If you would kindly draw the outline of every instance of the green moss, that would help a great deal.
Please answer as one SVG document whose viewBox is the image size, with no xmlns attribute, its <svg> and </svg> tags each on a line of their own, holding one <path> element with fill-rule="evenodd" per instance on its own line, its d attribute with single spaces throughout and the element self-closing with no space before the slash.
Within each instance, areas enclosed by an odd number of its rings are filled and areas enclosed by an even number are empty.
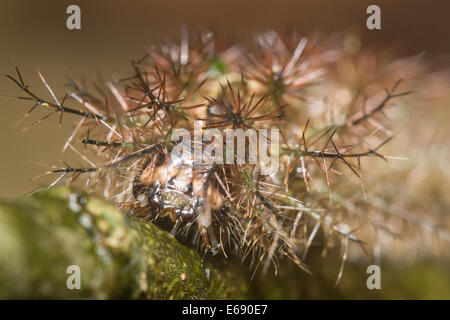
<svg viewBox="0 0 450 320">
<path fill-rule="evenodd" d="M 449 298 L 449 264 L 445 261 L 423 260 L 412 265 L 394 265 L 387 262 L 381 263 L 382 277 L 382 290 L 368 290 L 366 286 L 366 264 L 347 263 L 340 284 L 334 288 L 340 255 L 338 250 L 332 250 L 324 258 L 320 247 L 311 247 L 307 261 L 316 276 L 308 275 L 285 259 L 281 261 L 278 276 L 258 274 L 250 281 L 253 271 L 246 266 L 237 266 L 230 260 L 216 258 L 214 266 L 202 260 L 198 252 L 183 245 L 168 233 L 147 222 L 127 216 L 111 205 L 97 198 L 66 188 L 53 188 L 34 195 L 13 200 L 0 200 L 0 298 L 45 298 L 80 299 L 93 298 L 102 299 L 113 298 L 136 299 L 215 299 L 234 298 L 276 299 L 343 298 L 347 299 L 402 298 Z M 79 265 L 81 270 L 81 290 L 68 290 L 66 283 L 68 276 L 66 270 L 69 265 Z"/>
<path fill-rule="evenodd" d="M 219 272 L 211 271 L 211 267 L 205 264 L 197 252 L 182 245 L 168 233 L 147 222 L 127 217 L 111 205 L 96 198 L 79 193 L 67 188 L 55 188 L 18 200 L 0 202 L 0 279 L 2 284 L 0 291 L 0 298 L 138 298 L 161 299 L 201 299 L 210 298 L 217 299 L 230 297 L 239 293 L 237 287 L 225 283 Z M 81 290 L 67 290 L 66 282 L 69 275 L 65 271 L 69 265 L 79 265 L 81 270 Z"/>
</svg>

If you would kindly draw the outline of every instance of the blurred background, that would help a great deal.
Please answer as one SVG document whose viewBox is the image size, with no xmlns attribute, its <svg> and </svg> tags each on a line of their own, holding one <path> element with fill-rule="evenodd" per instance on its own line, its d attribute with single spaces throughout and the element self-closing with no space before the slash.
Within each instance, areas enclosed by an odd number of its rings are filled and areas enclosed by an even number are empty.
<svg viewBox="0 0 450 320">
<path fill-rule="evenodd" d="M 69 74 L 76 74 L 91 80 L 101 74 L 104 79 L 130 75 L 130 60 L 142 57 L 149 46 L 159 37 L 168 36 L 177 37 L 183 24 L 197 30 L 214 29 L 219 36 L 230 37 L 241 43 L 251 43 L 253 34 L 270 29 L 282 30 L 293 29 L 306 34 L 319 33 L 325 36 L 340 32 L 347 32 L 360 38 L 361 47 L 374 49 L 389 48 L 398 56 L 414 56 L 420 54 L 431 64 L 435 75 L 426 80 L 433 90 L 428 93 L 433 103 L 412 107 L 401 122 L 405 128 L 389 146 L 391 154 L 408 157 L 411 161 L 395 162 L 387 167 L 384 180 L 379 185 L 389 194 L 397 194 L 405 208 L 433 217 L 445 217 L 437 219 L 443 228 L 449 228 L 450 193 L 449 148 L 450 87 L 448 74 L 438 73 L 450 65 L 450 0 L 398 0 L 394 1 L 366 0 L 282 0 L 214 1 L 208 0 L 132 1 L 60 1 L 2 0 L 0 4 L 0 69 L 2 74 L 14 74 L 12 56 L 16 62 L 27 84 L 32 85 L 35 92 L 46 97 L 50 96 L 37 75 L 39 69 L 59 98 L 66 92 L 65 84 Z M 365 286 L 366 272 L 359 266 L 348 266 L 338 288 L 333 287 L 339 267 L 334 259 L 324 260 L 318 250 L 309 262 L 318 266 L 318 275 L 313 282 L 309 276 L 296 270 L 278 278 L 266 278 L 264 282 L 254 281 L 255 297 L 278 298 L 450 298 L 450 265 L 444 258 L 426 257 L 407 270 L 400 264 L 392 265 L 385 274 L 384 284 L 391 289 L 382 293 L 369 292 Z M 32 180 L 60 162 L 61 148 L 72 131 L 73 116 L 64 115 L 65 124 L 59 129 L 56 117 L 25 131 L 28 125 L 45 115 L 46 111 L 38 111 L 18 125 L 31 105 L 27 102 L 0 98 L 0 113 L 1 156 L 0 165 L 0 197 L 6 198 L 23 195 L 50 181 L 50 176 Z M 66 25 L 66 7 L 75 3 L 81 7 L 81 30 L 67 30 Z M 381 30 L 367 30 L 366 25 L 366 7 L 375 3 L 381 7 Z M 3 75 L 0 79 L 0 96 L 16 96 L 20 94 L 19 89 Z M 267 289 L 282 278 L 290 292 L 278 292 L 276 288 Z M 449 247 L 449 242 L 443 241 L 440 253 Z M 390 189 L 394 185 L 402 190 L 401 195 Z M 297 281 L 290 281 L 293 274 Z M 305 284 L 300 290 L 299 283 Z"/>
<path fill-rule="evenodd" d="M 58 96 L 64 96 L 67 76 L 74 73 L 94 80 L 99 73 L 107 80 L 114 75 L 128 75 L 130 68 L 129 60 L 141 57 L 152 41 L 162 36 L 178 36 L 181 24 L 200 30 L 212 28 L 225 36 L 247 43 L 256 32 L 273 28 L 284 30 L 291 28 L 307 34 L 320 32 L 325 35 L 340 31 L 350 31 L 361 37 L 362 46 L 378 48 L 392 47 L 401 55 L 411 55 L 423 52 L 438 59 L 444 59 L 450 51 L 450 2 L 445 0 L 410 0 L 382 1 L 348 0 L 341 1 L 329 0 L 285 0 L 211 1 L 207 0 L 135 1 L 59 1 L 3 0 L 0 4 L 0 69 L 2 74 L 13 73 L 12 56 L 20 68 L 27 83 L 36 86 L 34 90 L 47 96 L 36 70 L 40 70 Z M 0 132 L 2 140 L 0 175 L 0 196 L 7 197 L 22 195 L 47 182 L 46 178 L 33 182 L 29 180 L 45 172 L 50 165 L 57 164 L 64 140 L 70 133 L 70 126 L 57 127 L 57 120 L 50 120 L 25 132 L 21 131 L 39 117 L 45 115 L 44 111 L 38 112 L 29 119 L 16 126 L 30 106 L 22 101 L 0 99 Z M 371 30 L 366 29 L 366 7 L 371 4 L 378 4 L 381 9 L 382 30 Z M 66 28 L 66 8 L 71 4 L 78 4 L 81 9 L 81 19 L 82 29 L 71 31 Z M 0 79 L 0 95 L 19 95 L 19 90 L 3 75 Z M 64 121 L 70 123 L 71 117 L 66 115 Z"/>
</svg>

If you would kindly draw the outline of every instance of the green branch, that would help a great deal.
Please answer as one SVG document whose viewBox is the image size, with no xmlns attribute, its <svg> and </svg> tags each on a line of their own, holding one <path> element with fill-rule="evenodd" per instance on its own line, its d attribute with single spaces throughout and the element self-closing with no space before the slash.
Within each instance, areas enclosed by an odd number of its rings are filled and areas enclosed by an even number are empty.
<svg viewBox="0 0 450 320">
<path fill-rule="evenodd" d="M 67 188 L 54 188 L 47 191 L 41 191 L 30 197 L 26 197 L 15 200 L 0 200 L 0 298 L 101 298 L 194 299 L 218 299 L 243 297 L 243 287 L 232 284 L 230 278 L 204 263 L 196 251 L 186 248 L 170 235 L 148 222 L 127 217 L 112 206 L 94 197 L 79 193 Z M 70 275 L 66 271 L 69 265 L 76 265 L 80 267 L 80 279 L 81 289 L 69 290 L 66 283 Z"/>
</svg>

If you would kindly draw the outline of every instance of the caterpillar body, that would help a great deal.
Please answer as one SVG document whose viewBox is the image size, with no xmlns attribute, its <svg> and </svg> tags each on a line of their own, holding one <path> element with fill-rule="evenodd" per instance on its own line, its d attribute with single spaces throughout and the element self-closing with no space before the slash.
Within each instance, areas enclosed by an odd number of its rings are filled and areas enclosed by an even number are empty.
<svg viewBox="0 0 450 320">
<path fill-rule="evenodd" d="M 212 165 L 193 166 L 192 159 L 185 159 L 181 156 L 174 159 L 162 153 L 155 152 L 152 159 L 146 160 L 142 168 L 138 172 L 133 182 L 133 195 L 140 207 L 144 209 L 144 216 L 154 219 L 168 215 L 176 224 L 172 232 L 175 233 L 177 227 L 196 222 L 204 244 L 215 254 L 221 246 L 215 233 L 220 232 L 219 227 L 226 222 L 229 211 L 229 206 L 214 181 L 213 176 L 216 170 Z"/>
<path fill-rule="evenodd" d="M 132 62 L 133 73 L 129 77 L 97 86 L 100 96 L 90 93 L 80 81 L 71 79 L 69 92 L 61 99 L 56 97 L 44 77 L 39 75 L 53 98 L 48 100 L 38 97 L 25 82 L 16 66 L 17 77 L 7 75 L 33 103 L 32 111 L 39 106 L 52 111 L 45 118 L 58 114 L 61 123 L 65 112 L 80 117 L 63 150 L 74 150 L 90 166 L 77 168 L 68 165 L 53 169 L 48 173 L 59 175 L 52 185 L 62 182 L 77 183 L 90 190 L 100 192 L 130 214 L 156 222 L 171 220 L 171 232 L 177 235 L 194 231 L 193 238 L 213 253 L 231 254 L 250 261 L 251 266 L 265 270 L 271 265 L 277 269 L 279 258 L 286 256 L 301 268 L 308 270 L 303 260 L 320 230 L 327 240 L 324 246 L 332 246 L 334 238 L 345 244 L 349 242 L 362 246 L 377 242 L 373 229 L 378 230 L 381 212 L 371 206 L 362 177 L 361 159 L 372 157 L 387 160 L 379 150 L 394 137 L 385 123 L 388 106 L 393 100 L 398 101 L 410 92 L 400 90 L 401 78 L 393 66 L 386 73 L 374 55 L 364 52 L 347 52 L 342 43 L 270 32 L 257 36 L 257 49 L 251 50 L 234 45 L 226 46 L 208 32 L 190 40 L 188 33 L 183 33 L 180 43 L 169 41 L 152 48 L 142 59 Z M 194 120 L 203 120 L 205 129 L 216 129 L 222 135 L 228 129 L 242 130 L 276 128 L 280 133 L 280 142 L 276 154 L 279 158 L 279 169 L 271 175 L 261 175 L 259 164 L 213 164 L 197 163 L 183 155 L 174 156 L 174 143 L 170 138 L 175 129 L 182 128 L 192 133 Z M 361 194 L 361 185 L 365 196 L 356 201 L 346 199 L 348 195 Z M 77 137 L 88 153 L 82 154 L 77 148 Z M 252 152 L 247 150 L 244 158 L 250 157 Z"/>
</svg>

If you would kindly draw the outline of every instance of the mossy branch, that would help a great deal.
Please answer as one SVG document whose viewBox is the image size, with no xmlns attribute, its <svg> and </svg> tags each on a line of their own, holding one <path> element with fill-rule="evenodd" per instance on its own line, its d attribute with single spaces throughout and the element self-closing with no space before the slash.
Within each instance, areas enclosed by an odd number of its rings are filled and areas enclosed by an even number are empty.
<svg viewBox="0 0 450 320">
<path fill-rule="evenodd" d="M 91 196 L 77 192 L 68 188 L 54 188 L 39 192 L 32 196 L 13 200 L 0 200 L 0 298 L 101 298 L 196 299 L 217 299 L 242 297 L 243 292 L 242 287 L 231 283 L 225 274 L 218 272 L 203 261 L 198 253 L 180 244 L 175 238 L 148 222 L 127 217 L 111 205 Z M 67 279 L 72 275 L 66 271 L 69 265 L 78 265 L 81 271 L 81 289 L 68 290 Z"/>
</svg>

